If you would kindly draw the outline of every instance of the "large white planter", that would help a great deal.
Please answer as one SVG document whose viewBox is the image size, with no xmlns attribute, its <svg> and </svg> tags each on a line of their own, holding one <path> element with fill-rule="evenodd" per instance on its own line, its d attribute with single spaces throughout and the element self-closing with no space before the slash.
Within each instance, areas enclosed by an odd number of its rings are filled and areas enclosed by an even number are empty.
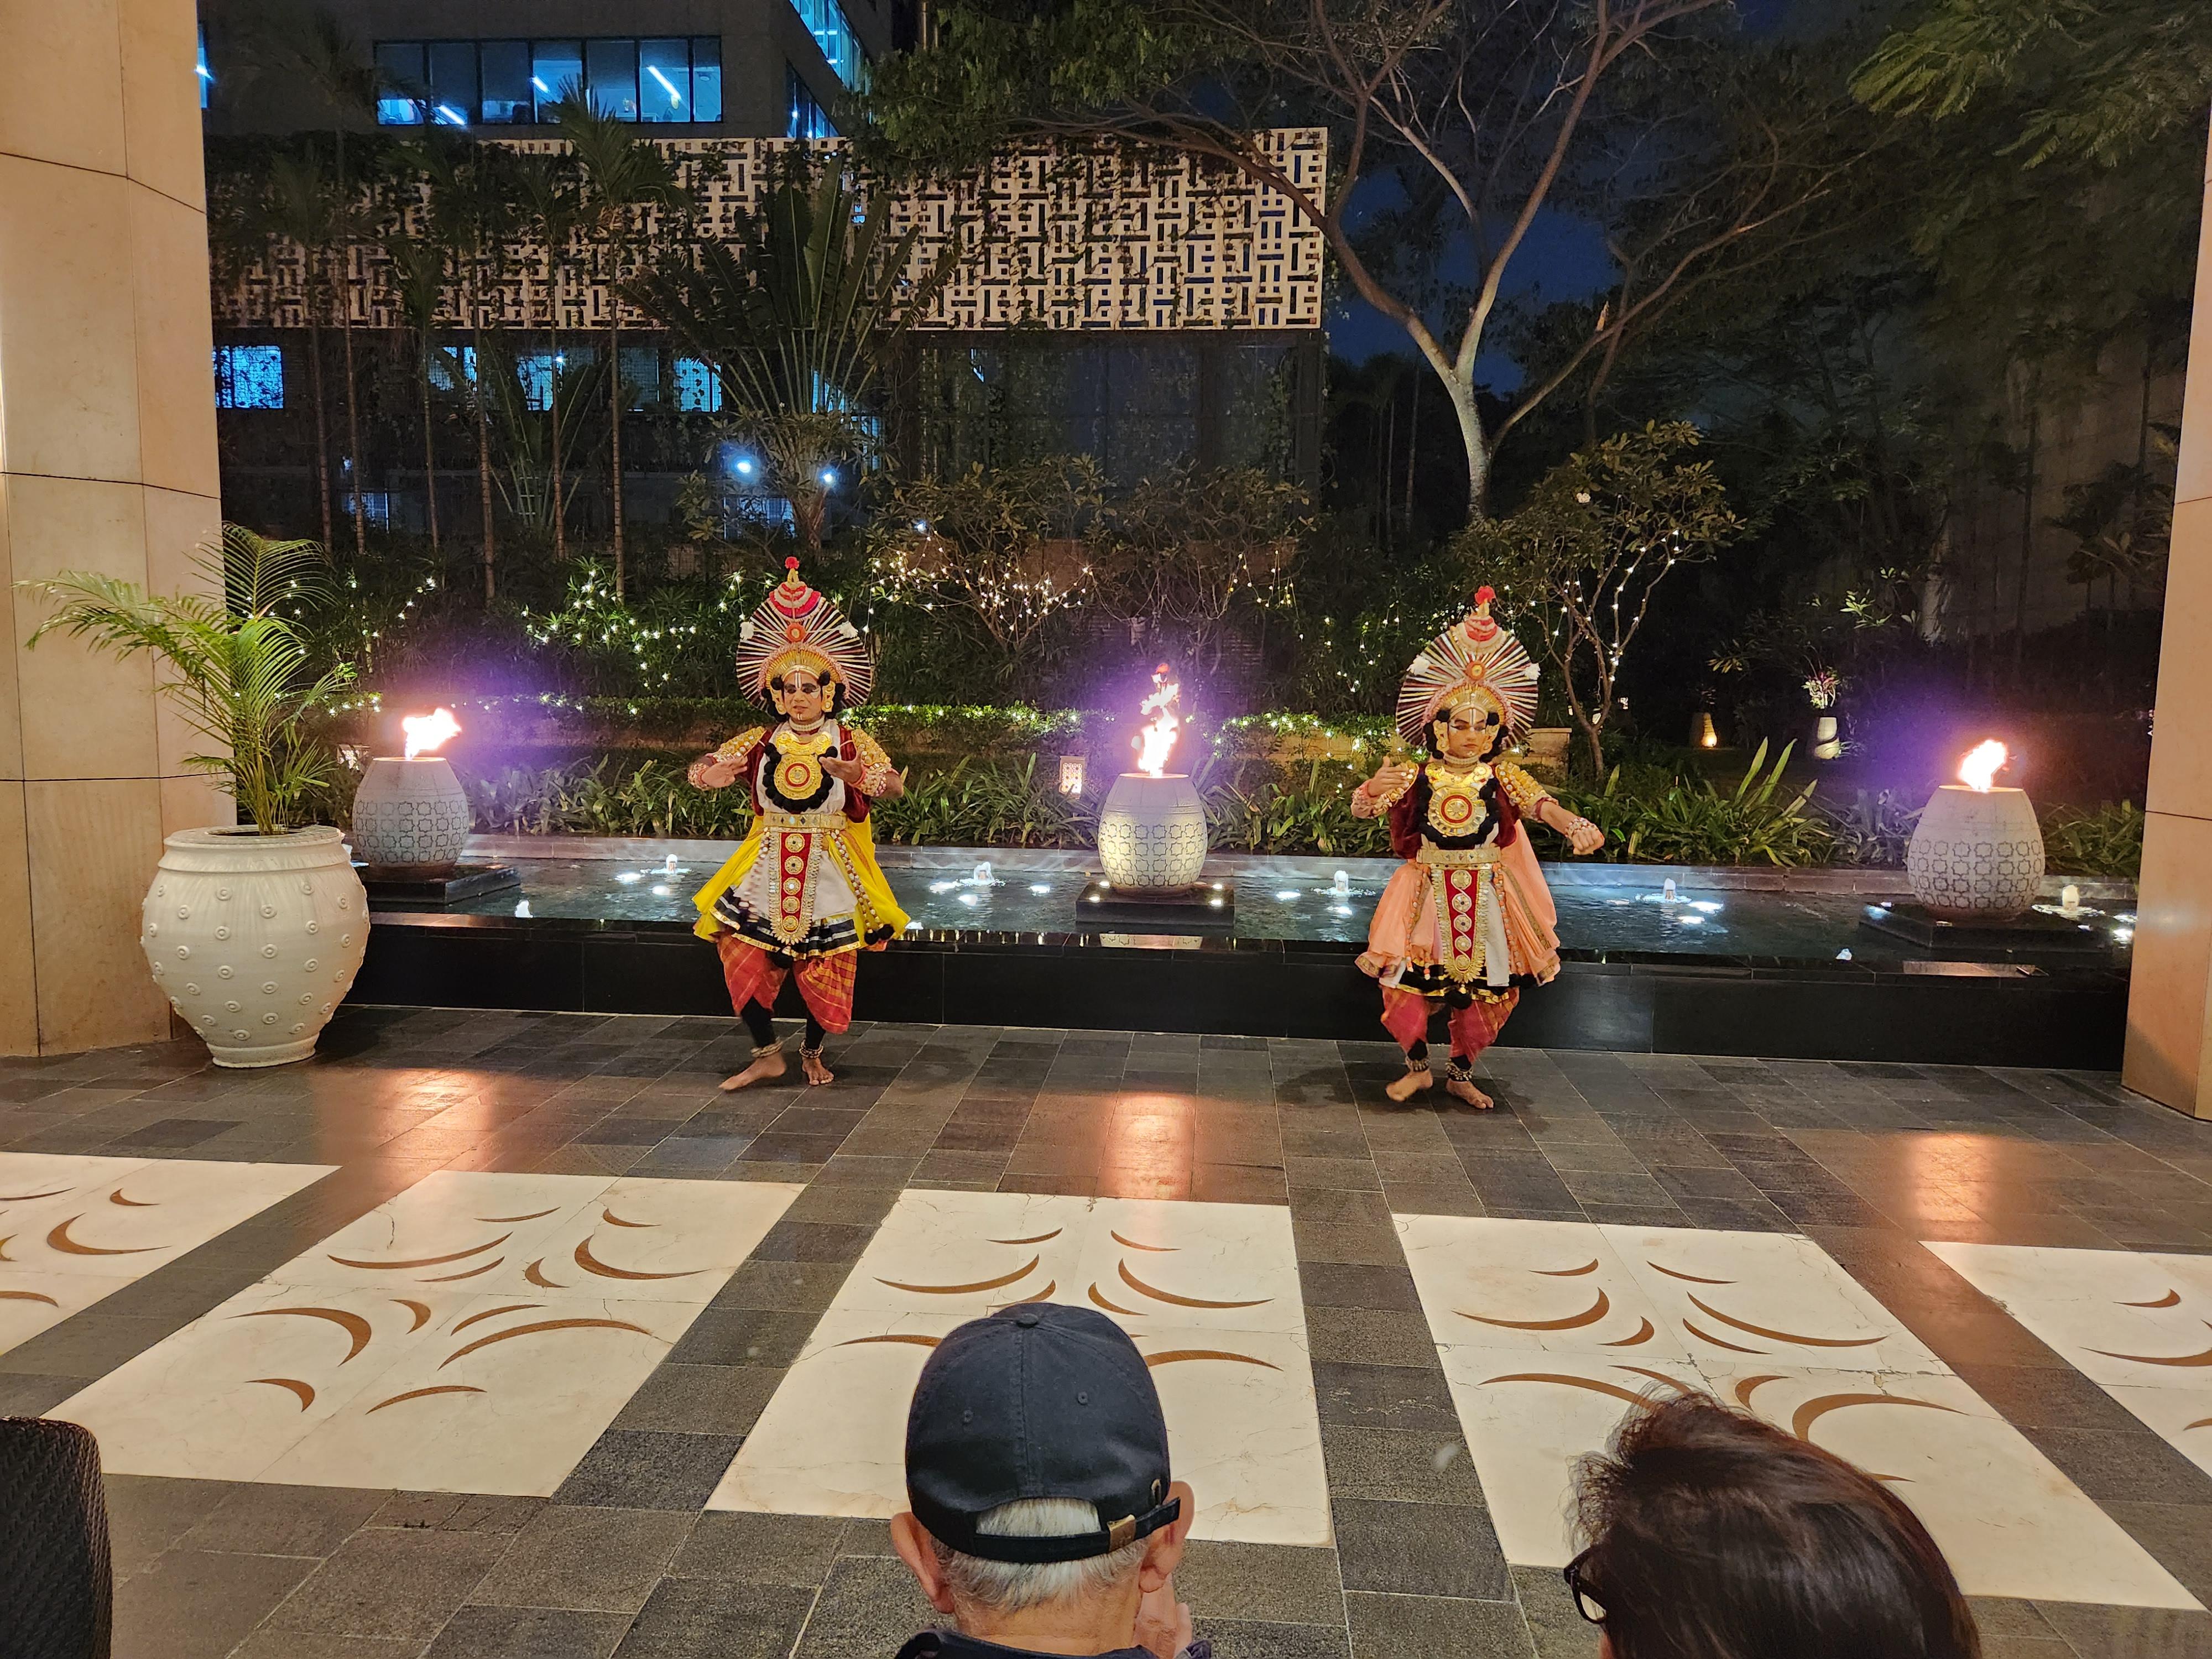
<svg viewBox="0 0 2212 1659">
<path fill-rule="evenodd" d="M 178 1012 L 208 1044 L 216 1065 L 236 1068 L 279 1065 L 307 1057 L 362 964 L 369 923 L 365 889 L 352 868 L 340 830 L 318 826 L 265 836 L 251 830 L 199 829 L 171 835 L 143 909 L 142 943 L 155 980 Z"/>
<path fill-rule="evenodd" d="M 449 871 L 459 858 L 471 826 L 471 812 L 466 795 L 448 760 L 438 755 L 412 758 L 381 757 L 371 761 L 355 797 L 351 838 L 356 857 L 372 868 L 405 868 L 428 873 Z"/>
<path fill-rule="evenodd" d="M 1207 850 L 1207 836 L 1202 801 L 1188 775 L 1172 775 L 1156 778 L 1141 773 L 1123 773 L 1112 784 L 1101 811 L 1097 841 L 1103 873 L 1116 889 L 1140 893 L 1180 891 L 1195 884 L 1201 874 Z"/>
<path fill-rule="evenodd" d="M 2036 815 L 2024 790 L 1996 787 L 1984 793 L 1956 784 L 1940 787 L 1924 811 L 1907 850 L 1907 873 L 1917 899 L 1934 915 L 1952 921 L 2000 921 L 2019 915 L 2037 900 L 2045 871 L 2045 848 Z"/>
</svg>

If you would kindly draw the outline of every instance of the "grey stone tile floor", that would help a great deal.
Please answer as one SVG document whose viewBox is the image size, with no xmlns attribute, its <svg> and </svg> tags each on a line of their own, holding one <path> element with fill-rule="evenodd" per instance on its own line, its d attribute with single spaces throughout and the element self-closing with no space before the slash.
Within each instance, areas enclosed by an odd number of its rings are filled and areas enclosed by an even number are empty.
<svg viewBox="0 0 2212 1659">
<path fill-rule="evenodd" d="M 2106 1075 L 1498 1048 L 1484 1062 L 1500 1110 L 1476 1115 L 1431 1095 L 1400 1108 L 1381 1092 L 1397 1065 L 1388 1045 L 982 1027 L 858 1026 L 832 1050 L 836 1086 L 717 1093 L 749 1046 L 735 1021 L 349 1007 L 310 1063 L 265 1073 L 216 1073 L 190 1042 L 0 1063 L 0 1150 L 335 1164 L 336 1173 L 0 1358 L 0 1412 L 42 1412 L 374 1206 L 439 1168 L 804 1182 L 804 1194 L 550 1500 L 109 1477 L 119 1659 L 885 1659 L 927 1616 L 878 1523 L 701 1511 L 705 1498 L 899 1189 L 918 1186 L 1286 1204 L 1298 1249 L 1337 1540 L 1327 1549 L 1196 1543 L 1180 1583 L 1222 1659 L 1414 1659 L 1437 1654 L 1585 1659 L 1597 1646 L 1553 1573 L 1504 1561 L 1389 1218 L 1395 1210 L 1802 1232 L 1821 1244 L 2194 1592 L 2212 1602 L 2212 1481 L 1924 1249 L 1921 1238 L 2212 1253 L 2212 1128 L 2141 1101 Z M 1989 1659 L 2212 1656 L 2212 1616 L 2075 1604 L 1980 1601 Z M 1117 1135 L 1115 1127 L 1166 1114 L 1183 1133 Z M 1925 1158 L 1931 1133 L 1972 1156 Z"/>
</svg>

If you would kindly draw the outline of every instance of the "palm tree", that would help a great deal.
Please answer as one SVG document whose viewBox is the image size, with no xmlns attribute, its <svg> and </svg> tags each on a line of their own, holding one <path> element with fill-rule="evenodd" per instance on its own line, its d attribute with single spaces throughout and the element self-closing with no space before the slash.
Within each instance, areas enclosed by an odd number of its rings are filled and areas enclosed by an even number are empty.
<svg viewBox="0 0 2212 1659">
<path fill-rule="evenodd" d="M 463 286 L 464 312 L 477 348 L 476 374 L 459 373 L 455 378 L 466 385 L 477 429 L 483 579 L 486 605 L 496 599 L 496 550 L 489 416 L 485 386 L 489 293 L 498 276 L 515 226 L 516 209 L 507 172 L 512 158 L 498 146 L 475 144 L 461 147 L 428 137 L 410 147 L 409 155 L 430 183 L 430 221 L 434 236 L 452 249 Z"/>
<path fill-rule="evenodd" d="M 337 229 L 337 200 L 331 182 L 314 160 L 279 154 L 270 160 L 264 191 L 254 217 L 265 246 L 286 240 L 301 248 L 305 282 L 304 307 L 307 324 L 311 399 L 314 415 L 317 491 L 323 545 L 329 547 L 331 537 L 329 446 L 321 342 L 327 287 L 325 261 Z"/>
<path fill-rule="evenodd" d="M 281 65 L 300 75 L 319 95 L 331 113 L 339 272 L 336 287 L 343 351 L 352 511 L 356 557 L 365 554 L 364 459 L 362 453 L 356 371 L 353 338 L 353 250 L 365 216 L 347 170 L 345 125 L 350 118 L 371 118 L 382 78 L 371 58 L 328 12 L 315 7 L 299 21 L 297 29 L 287 27 L 276 34 Z"/>
<path fill-rule="evenodd" d="M 909 328 L 927 312 L 957 265 L 957 244 L 915 279 L 907 274 L 921 228 L 888 234 L 889 199 L 879 191 L 861 200 L 839 165 L 831 161 L 811 180 L 802 169 L 773 190 L 765 206 L 744 225 L 738 253 L 718 240 L 672 252 L 624 288 L 623 294 L 714 368 L 728 404 L 763 447 L 775 488 L 789 499 L 799 540 L 809 549 L 818 545 L 835 464 L 869 455 L 876 447 L 870 412 L 878 379 Z"/>
<path fill-rule="evenodd" d="M 417 335 L 427 523 L 434 559 L 441 552 L 432 405 L 433 356 L 435 329 L 447 282 L 448 250 L 431 235 L 410 236 L 402 233 L 387 236 L 383 244 L 403 310 Z"/>
<path fill-rule="evenodd" d="M 563 480 L 564 448 L 561 420 L 562 362 L 559 331 L 562 281 L 573 235 L 584 208 L 567 158 L 534 154 L 517 158 L 513 175 L 526 219 L 545 245 L 544 284 L 547 295 L 548 410 L 551 431 L 548 453 L 550 473 L 551 525 L 556 561 L 566 562 L 565 512 L 568 495 Z"/>
<path fill-rule="evenodd" d="M 689 205 L 666 155 L 648 140 L 638 137 L 611 114 L 592 110 L 581 98 L 568 96 L 559 106 L 559 125 L 583 172 L 590 228 L 607 251 L 609 288 L 619 293 L 624 258 L 639 210 L 654 207 L 678 212 Z M 611 422 L 610 471 L 614 586 L 619 599 L 624 582 L 624 521 L 621 430 L 625 397 L 620 364 L 619 298 L 610 306 L 608 376 Z"/>
</svg>

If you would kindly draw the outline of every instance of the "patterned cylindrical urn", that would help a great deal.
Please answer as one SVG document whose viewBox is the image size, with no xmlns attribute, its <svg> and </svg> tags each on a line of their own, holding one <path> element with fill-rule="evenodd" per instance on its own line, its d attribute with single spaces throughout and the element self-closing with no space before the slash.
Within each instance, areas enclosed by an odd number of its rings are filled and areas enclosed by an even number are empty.
<svg viewBox="0 0 2212 1659">
<path fill-rule="evenodd" d="M 1907 873 L 1916 897 L 1932 915 L 1948 921 L 2004 921 L 2023 913 L 2037 900 L 2045 866 L 2045 854 L 2038 819 L 2026 792 L 2017 788 L 1974 789 L 1965 785 L 1944 785 L 1931 798 L 1911 838 L 1907 856 Z"/>
<path fill-rule="evenodd" d="M 367 769 L 355 799 L 351 840 L 356 859 L 374 869 L 399 869 L 423 874 L 448 872 L 459 858 L 471 829 L 471 815 L 467 796 L 447 759 L 433 755 L 408 759 L 390 757 L 374 759 Z"/>
<path fill-rule="evenodd" d="M 1116 890 L 1137 894 L 1180 892 L 1200 880 L 1208 848 L 1203 804 L 1189 777 L 1179 774 L 1154 777 L 1142 773 L 1122 773 L 1111 786 L 1100 812 L 1097 842 L 1104 875 Z"/>
<path fill-rule="evenodd" d="M 369 925 L 367 896 L 337 829 L 317 826 L 265 836 L 248 829 L 198 829 L 170 835 L 142 912 L 142 944 L 155 981 L 178 1012 L 208 1044 L 215 1064 L 229 1068 L 273 1066 L 306 1058 L 362 964 Z"/>
</svg>

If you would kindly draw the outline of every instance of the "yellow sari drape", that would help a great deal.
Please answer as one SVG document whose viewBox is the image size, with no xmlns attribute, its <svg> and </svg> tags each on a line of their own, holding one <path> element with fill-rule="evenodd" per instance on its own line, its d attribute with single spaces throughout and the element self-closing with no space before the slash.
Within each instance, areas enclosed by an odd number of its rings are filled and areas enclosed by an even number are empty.
<svg viewBox="0 0 2212 1659">
<path fill-rule="evenodd" d="M 903 932 L 911 920 L 895 898 L 874 854 L 872 828 L 866 820 L 847 820 L 819 831 L 829 855 L 836 860 L 861 906 L 857 925 L 863 941 L 886 927 L 895 934 Z M 701 916 L 693 929 L 699 937 L 711 940 L 721 928 L 714 915 L 714 907 L 721 895 L 743 880 L 757 862 L 763 843 L 763 823 L 757 814 L 748 834 L 717 872 L 695 894 L 693 902 Z"/>
</svg>

